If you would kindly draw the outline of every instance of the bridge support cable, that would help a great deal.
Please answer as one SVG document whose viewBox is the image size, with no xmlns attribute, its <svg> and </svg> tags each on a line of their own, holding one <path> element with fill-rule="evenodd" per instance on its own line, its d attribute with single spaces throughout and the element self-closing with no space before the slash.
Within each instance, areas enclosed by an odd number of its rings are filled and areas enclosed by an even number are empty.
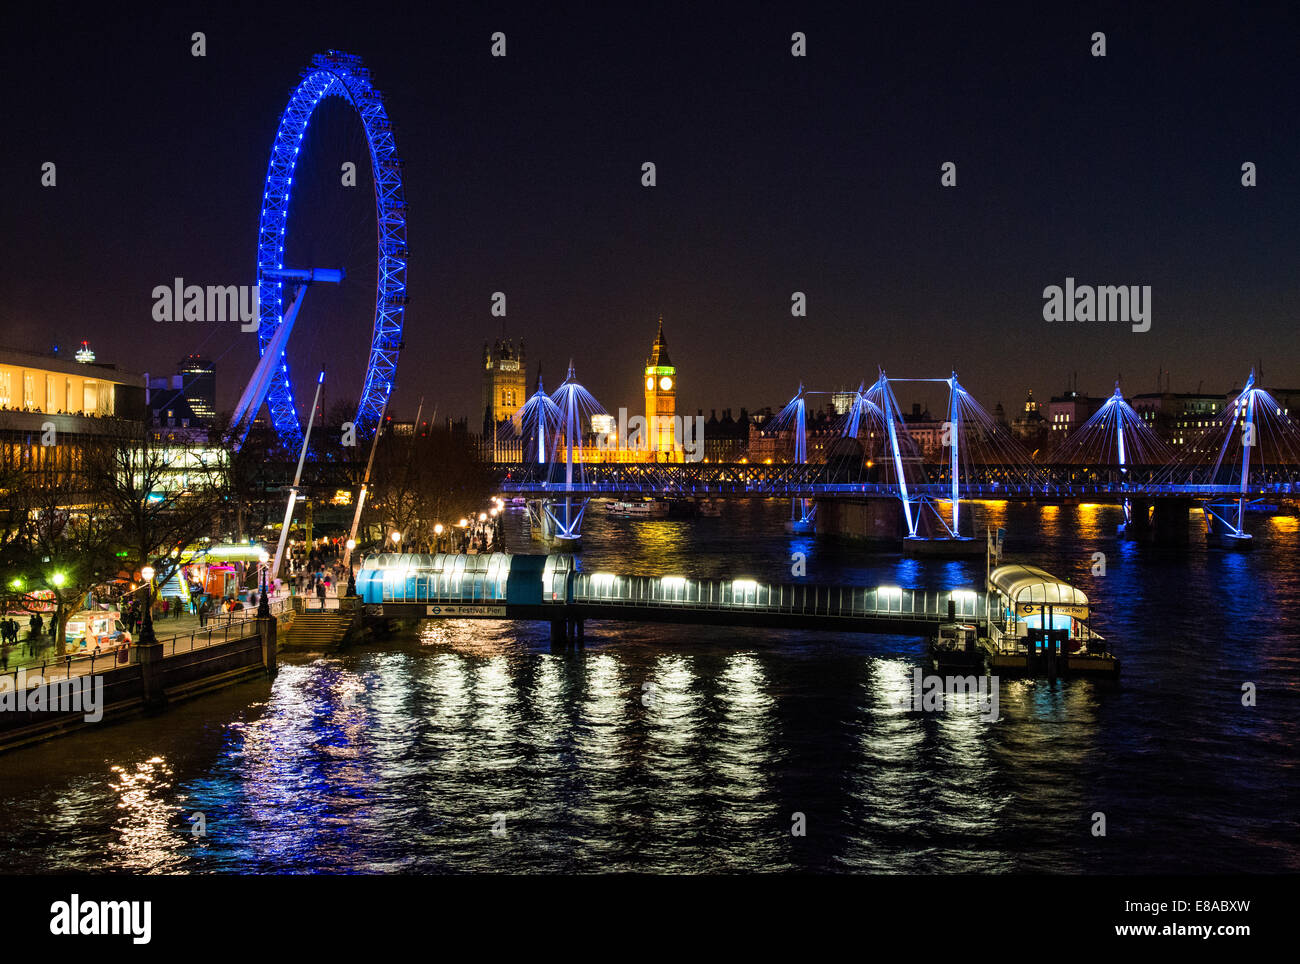
<svg viewBox="0 0 1300 964">
<path fill-rule="evenodd" d="M 576 494 L 586 490 L 584 446 L 595 442 L 592 416 L 607 414 L 596 398 L 578 382 L 571 361 L 565 381 L 549 398 L 549 404 L 538 399 L 533 415 L 540 437 L 549 420 L 552 430 L 549 448 L 549 461 L 546 467 L 547 491 L 555 493 L 555 497 L 544 501 L 542 509 L 552 528 L 553 537 L 563 544 L 575 545 L 581 539 L 581 524 L 588 498 Z"/>
<path fill-rule="evenodd" d="M 805 387 L 801 382 L 795 395 L 776 417 L 776 431 L 793 430 L 793 461 L 796 466 L 807 465 L 807 431 Z M 807 531 L 814 525 L 815 501 L 796 496 L 792 498 L 791 517 L 788 528 L 794 531 Z"/>
<path fill-rule="evenodd" d="M 897 491 L 903 505 L 909 537 L 916 537 L 918 517 L 913 510 L 913 500 L 909 493 L 908 482 L 904 469 L 904 446 L 901 439 L 906 440 L 910 458 L 919 461 L 919 455 L 911 438 L 907 434 L 902 414 L 885 372 L 881 370 L 877 381 L 867 393 L 871 403 L 882 414 L 888 439 L 889 455 L 893 462 Z"/>
</svg>

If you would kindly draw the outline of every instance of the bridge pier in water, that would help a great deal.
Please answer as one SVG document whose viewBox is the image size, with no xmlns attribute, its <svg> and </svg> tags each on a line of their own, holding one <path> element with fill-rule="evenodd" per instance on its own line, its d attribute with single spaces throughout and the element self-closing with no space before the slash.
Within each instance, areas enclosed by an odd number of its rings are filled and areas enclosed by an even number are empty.
<svg viewBox="0 0 1300 964">
<path fill-rule="evenodd" d="M 562 551 L 577 551 L 581 546 L 581 523 L 589 499 L 566 497 L 562 499 L 543 499 L 529 504 L 530 516 L 534 526 L 534 535 L 540 530 L 540 538 L 547 543 L 552 543 Z"/>
<path fill-rule="evenodd" d="M 1125 539 L 1167 547 L 1187 546 L 1189 542 L 1189 516 L 1195 501 L 1189 498 L 1162 498 L 1158 499 L 1130 499 L 1123 535 Z"/>
</svg>

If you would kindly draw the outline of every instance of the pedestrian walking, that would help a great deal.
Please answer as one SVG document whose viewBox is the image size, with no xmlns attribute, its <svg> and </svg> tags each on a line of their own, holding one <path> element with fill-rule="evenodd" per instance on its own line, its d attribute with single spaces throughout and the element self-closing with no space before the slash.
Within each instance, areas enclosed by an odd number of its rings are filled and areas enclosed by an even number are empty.
<svg viewBox="0 0 1300 964">
<path fill-rule="evenodd" d="M 325 586 L 323 581 L 317 582 L 316 593 L 320 603 L 320 608 L 324 611 L 325 605 L 326 591 Z"/>
</svg>

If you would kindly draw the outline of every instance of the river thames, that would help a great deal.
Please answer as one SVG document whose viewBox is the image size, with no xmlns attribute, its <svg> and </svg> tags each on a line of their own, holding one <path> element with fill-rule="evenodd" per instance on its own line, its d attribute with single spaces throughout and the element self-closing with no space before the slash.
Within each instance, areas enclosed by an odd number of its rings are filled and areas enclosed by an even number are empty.
<svg viewBox="0 0 1300 964">
<path fill-rule="evenodd" d="M 1300 871 L 1297 670 L 1300 666 L 1300 519 L 1252 517 L 1256 551 L 1231 553 L 1204 548 L 1197 513 L 1188 550 L 1172 551 L 1116 542 L 1117 507 L 975 504 L 977 532 L 989 524 L 1007 528 L 1006 561 L 1031 562 L 1081 587 L 1094 602 L 1093 623 L 1124 663 L 1121 681 L 1001 681 L 999 719 L 983 723 L 976 703 L 927 714 L 899 708 L 925 647 L 917 638 L 589 622 L 585 650 L 552 652 L 545 623 L 429 622 L 409 633 L 337 654 L 282 654 L 279 675 L 197 699 L 155 717 L 102 727 L 0 757 L 0 844 L 8 872 L 270 873 L 523 872 L 1211 873 Z M 917 561 L 783 533 L 786 502 L 727 502 L 722 517 L 679 522 L 608 519 L 598 503 L 589 509 L 582 568 L 644 575 L 724 576 L 791 581 L 792 556 L 805 554 L 808 582 L 936 588 L 983 586 L 985 560 Z M 540 552 L 518 510 L 508 513 L 506 541 L 514 551 Z M 1257 686 L 1257 706 L 1242 706 L 1245 683 Z M 1095 552 L 1106 553 L 1105 575 L 1093 575 Z"/>
</svg>

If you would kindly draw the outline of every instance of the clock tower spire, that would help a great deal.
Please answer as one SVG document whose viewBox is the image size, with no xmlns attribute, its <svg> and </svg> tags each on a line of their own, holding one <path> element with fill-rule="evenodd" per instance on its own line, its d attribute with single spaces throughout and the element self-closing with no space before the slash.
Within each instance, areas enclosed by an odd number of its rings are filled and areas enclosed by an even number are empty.
<svg viewBox="0 0 1300 964">
<path fill-rule="evenodd" d="M 669 357 L 663 330 L 663 319 L 660 315 L 658 331 L 644 369 L 646 412 L 646 420 L 652 459 L 674 461 L 680 459 L 680 451 L 674 429 L 675 424 L 676 370 Z"/>
</svg>

